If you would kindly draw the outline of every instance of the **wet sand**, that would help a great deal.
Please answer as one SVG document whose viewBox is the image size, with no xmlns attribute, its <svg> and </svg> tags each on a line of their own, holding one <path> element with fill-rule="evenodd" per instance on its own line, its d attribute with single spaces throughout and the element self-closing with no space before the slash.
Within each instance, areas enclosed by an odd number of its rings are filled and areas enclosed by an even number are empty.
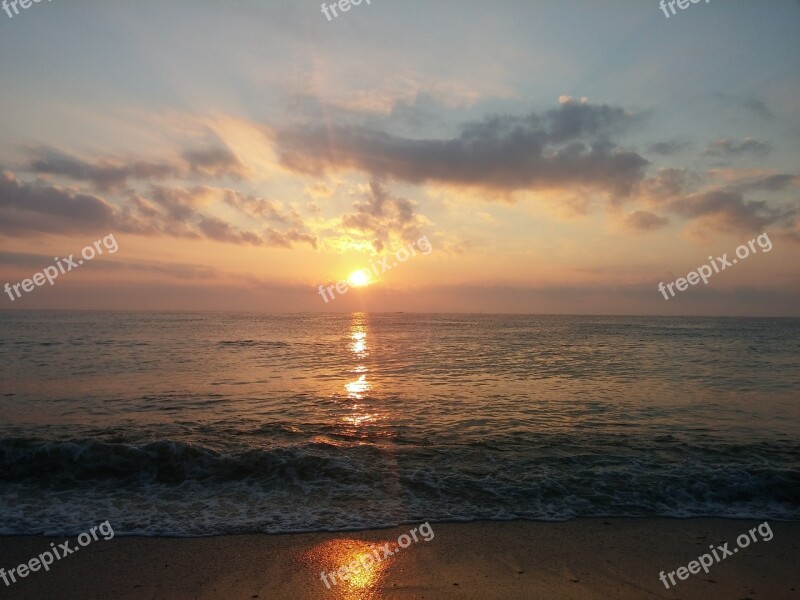
<svg viewBox="0 0 800 600">
<path fill-rule="evenodd" d="M 759 522 L 715 519 L 582 519 L 557 523 L 527 522 L 522 521 L 432 524 L 434 536 L 428 543 L 419 538 L 392 556 L 354 574 L 351 579 L 327 589 L 319 574 L 323 569 L 328 573 L 357 557 L 375 553 L 387 541 L 396 550 L 396 539 L 416 525 L 360 532 L 276 535 L 249 535 L 186 539 L 116 537 L 109 541 L 99 540 L 54 563 L 49 572 L 37 571 L 7 588 L 0 579 L 0 598 L 41 600 L 45 598 L 93 600 L 126 599 L 207 600 L 328 598 L 333 599 L 411 598 L 524 599 L 641 599 L 645 598 L 763 600 L 800 599 L 800 523 L 769 522 L 774 535 L 771 541 L 759 541 L 711 566 L 707 575 L 701 571 L 667 590 L 658 578 L 660 571 L 674 571 L 707 551 L 710 544 L 736 546 L 736 537 L 757 526 Z M 67 538 L 23 537 L 0 537 L 0 563 L 7 571 L 47 550 L 51 541 L 58 543 Z"/>
</svg>

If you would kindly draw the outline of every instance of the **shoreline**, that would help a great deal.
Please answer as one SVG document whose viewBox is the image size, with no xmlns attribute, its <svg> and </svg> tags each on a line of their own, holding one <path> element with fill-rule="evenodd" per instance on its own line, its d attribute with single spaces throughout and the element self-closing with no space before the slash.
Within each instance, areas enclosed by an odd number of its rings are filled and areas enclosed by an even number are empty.
<svg viewBox="0 0 800 600">
<path fill-rule="evenodd" d="M 377 549 L 389 542 L 395 550 L 397 539 L 419 525 L 403 525 L 388 529 L 339 532 L 228 535 L 193 538 L 145 537 L 115 537 L 107 542 L 102 539 L 55 563 L 48 572 L 36 572 L 8 587 L 0 580 L 2 598 L 36 599 L 51 597 L 87 600 L 113 598 L 136 600 L 146 598 L 216 600 L 242 598 L 430 598 L 552 598 L 581 600 L 597 598 L 665 598 L 800 599 L 800 577 L 794 568 L 800 561 L 800 522 L 768 521 L 774 535 L 768 542 L 761 539 L 709 567 L 666 589 L 658 573 L 674 571 L 706 552 L 710 544 L 736 546 L 736 539 L 764 521 L 712 518 L 583 518 L 566 521 L 478 521 L 466 523 L 430 523 L 433 534 L 429 542 L 416 535 L 406 548 L 355 573 L 352 579 L 327 588 L 320 575 L 323 570 L 329 574 L 370 552 L 379 557 Z M 1 536 L 0 541 L 0 566 L 8 570 L 46 551 L 51 543 L 73 538 L 36 536 Z"/>
</svg>

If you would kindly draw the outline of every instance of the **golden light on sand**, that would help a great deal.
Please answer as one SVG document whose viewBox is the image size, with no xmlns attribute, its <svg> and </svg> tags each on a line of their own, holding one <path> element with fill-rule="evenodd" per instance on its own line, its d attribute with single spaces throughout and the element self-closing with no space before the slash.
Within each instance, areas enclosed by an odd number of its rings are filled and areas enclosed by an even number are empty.
<svg viewBox="0 0 800 600">
<path fill-rule="evenodd" d="M 329 597 L 351 600 L 379 599 L 377 587 L 390 562 L 389 558 L 383 559 L 379 544 L 350 539 L 338 539 L 316 545 L 304 555 L 305 561 L 313 565 L 315 572 L 320 572 L 320 585 Z"/>
<path fill-rule="evenodd" d="M 348 283 L 353 287 L 364 287 L 369 284 L 370 280 L 369 272 L 366 270 L 360 270 L 358 271 L 352 272 L 348 278 Z"/>
</svg>

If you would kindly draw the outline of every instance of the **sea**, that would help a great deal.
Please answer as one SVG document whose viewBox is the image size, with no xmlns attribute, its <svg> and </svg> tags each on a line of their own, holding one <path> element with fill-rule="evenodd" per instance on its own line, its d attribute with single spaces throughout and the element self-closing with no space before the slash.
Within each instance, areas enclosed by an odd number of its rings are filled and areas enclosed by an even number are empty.
<svg viewBox="0 0 800 600">
<path fill-rule="evenodd" d="M 74 535 L 108 519 L 118 535 L 179 536 L 355 530 L 424 522 L 527 519 L 551 521 L 587 517 L 710 517 L 800 520 L 800 319 L 412 314 L 276 314 L 5 311 L 0 312 L 0 534 Z"/>
</svg>

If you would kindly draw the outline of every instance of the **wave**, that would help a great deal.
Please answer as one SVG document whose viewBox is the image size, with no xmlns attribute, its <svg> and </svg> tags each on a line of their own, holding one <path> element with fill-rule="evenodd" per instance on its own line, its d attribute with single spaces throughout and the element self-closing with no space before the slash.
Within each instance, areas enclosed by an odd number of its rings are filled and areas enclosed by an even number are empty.
<svg viewBox="0 0 800 600">
<path fill-rule="evenodd" d="M 522 451 L 495 439 L 465 446 L 425 446 L 409 443 L 384 446 L 311 440 L 287 446 L 253 447 L 223 450 L 183 441 L 165 440 L 144 443 L 102 442 L 86 440 L 56 441 L 17 438 L 0 440 L 0 534 L 31 534 L 70 535 L 85 530 L 86 525 L 108 519 L 120 534 L 190 536 L 240 533 L 345 530 L 391 526 L 409 522 L 529 519 L 561 520 L 579 517 L 716 517 L 800 520 L 800 473 L 797 468 L 800 446 L 790 443 L 691 445 L 663 436 L 656 444 L 638 446 L 630 440 L 597 439 L 537 445 Z"/>
</svg>

